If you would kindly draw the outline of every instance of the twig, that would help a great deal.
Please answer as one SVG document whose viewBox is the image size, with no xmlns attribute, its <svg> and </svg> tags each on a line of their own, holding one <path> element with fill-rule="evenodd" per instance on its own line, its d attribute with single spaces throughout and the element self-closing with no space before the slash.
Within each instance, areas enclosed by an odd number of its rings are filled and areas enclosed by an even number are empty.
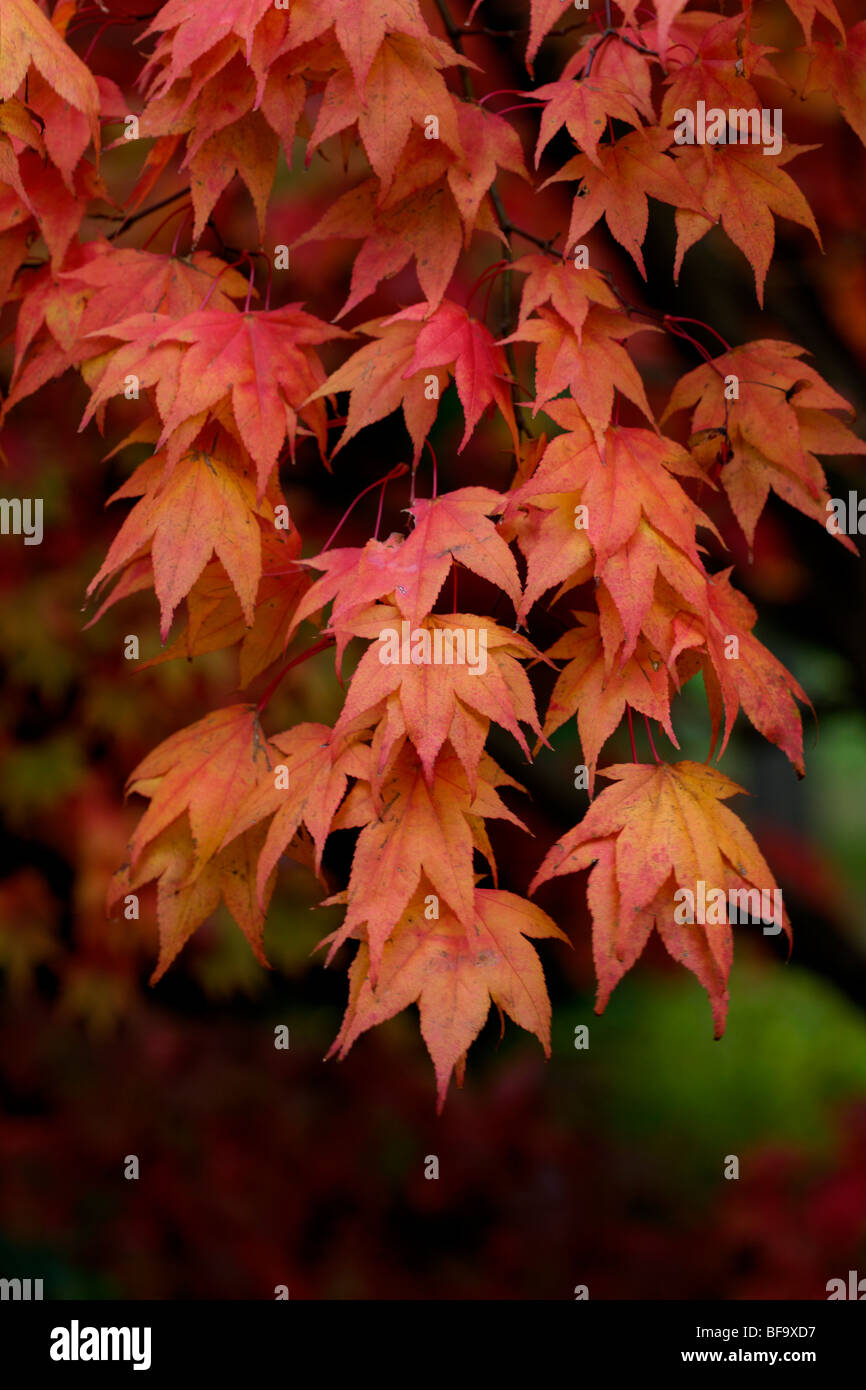
<svg viewBox="0 0 866 1390">
<path fill-rule="evenodd" d="M 179 198 L 190 196 L 191 188 L 186 188 L 161 200 L 149 207 L 138 212 L 125 217 L 118 228 L 109 235 L 108 240 L 113 240 L 120 236 L 128 227 L 160 210 Z"/>
<path fill-rule="evenodd" d="M 269 685 L 256 706 L 256 714 L 260 715 L 280 683 L 289 670 L 334 644 L 336 640 L 334 637 L 326 637 L 311 646 L 288 662 L 276 675 Z"/>
<path fill-rule="evenodd" d="M 448 35 L 458 53 L 463 56 L 462 40 L 464 36 L 463 28 L 455 23 L 447 4 L 447 0 L 435 0 L 436 6 Z M 459 72 L 465 98 L 472 102 L 475 98 L 471 76 L 462 65 Z"/>
</svg>

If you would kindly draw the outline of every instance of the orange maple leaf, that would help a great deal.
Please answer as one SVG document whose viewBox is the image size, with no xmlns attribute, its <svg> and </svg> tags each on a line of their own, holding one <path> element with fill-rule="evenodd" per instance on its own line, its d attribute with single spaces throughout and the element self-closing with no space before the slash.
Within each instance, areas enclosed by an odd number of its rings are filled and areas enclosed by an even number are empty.
<svg viewBox="0 0 866 1390">
<path fill-rule="evenodd" d="M 246 311 L 201 309 L 173 320 L 166 314 L 137 314 L 101 331 L 102 335 L 126 340 L 114 353 L 94 389 L 80 427 L 84 428 L 101 404 L 122 391 L 129 374 L 137 375 L 141 387 L 157 385 L 156 403 L 164 424 L 159 446 L 166 445 L 170 463 L 190 445 L 209 414 L 224 402 L 230 405 L 238 435 L 257 465 L 259 492 L 262 496 L 286 437 L 293 452 L 299 415 L 315 433 L 323 453 L 327 452 L 325 411 L 321 402 L 306 403 L 311 393 L 324 381 L 324 373 L 313 346 L 348 334 L 304 312 L 296 302 L 273 310 Z"/>
<path fill-rule="evenodd" d="M 370 755 L 366 745 L 348 744 L 335 756 L 335 742 L 330 727 L 307 722 L 275 735 L 268 740 L 268 751 L 272 761 L 272 774 L 255 784 L 237 808 L 221 848 L 273 815 L 259 856 L 255 879 L 259 905 L 264 906 L 266 889 L 279 859 L 302 825 L 309 831 L 315 848 L 314 869 L 319 874 L 324 845 L 338 807 L 346 791 L 348 776 L 369 777 Z"/>
<path fill-rule="evenodd" d="M 758 302 L 763 306 L 764 284 L 773 252 L 775 236 L 773 215 L 783 216 L 809 229 L 821 247 L 820 234 L 810 207 L 799 188 L 782 167 L 797 155 L 817 147 L 786 145 L 778 155 L 768 155 L 768 151 L 740 145 L 683 147 L 677 158 L 677 165 L 693 190 L 700 210 L 679 205 L 676 212 L 677 240 L 674 275 L 678 280 L 685 252 L 705 235 L 713 224 L 720 221 L 725 232 L 746 257 L 753 268 Z"/>
<path fill-rule="evenodd" d="M 603 169 L 598 146 L 608 127 L 609 117 L 639 128 L 641 124 L 633 90 L 616 79 L 594 73 L 578 82 L 569 77 L 537 87 L 521 95 L 545 102 L 535 154 L 536 168 L 544 150 L 558 130 L 565 125 L 575 144 L 591 163 Z"/>
<path fill-rule="evenodd" d="M 494 402 L 506 420 L 516 452 L 520 449 L 508 381 L 508 366 L 504 352 L 485 325 L 472 318 L 464 308 L 448 300 L 444 300 L 436 307 L 423 303 L 408 307 L 384 322 L 420 321 L 421 325 L 415 344 L 414 355 L 404 370 L 404 378 L 431 368 L 447 366 L 453 369 L 459 398 L 464 410 L 465 430 L 457 452 L 462 451 L 486 407 Z"/>
<path fill-rule="evenodd" d="M 531 341 L 539 344 L 536 353 L 534 414 L 567 389 L 600 440 L 611 419 L 616 390 L 620 391 L 652 421 L 652 413 L 640 375 L 622 343 L 624 339 L 653 326 L 632 323 L 626 314 L 595 304 L 588 309 L 580 334 L 554 310 L 542 307 L 502 342 Z"/>
<path fill-rule="evenodd" d="M 355 122 L 370 163 L 381 184 L 380 202 L 389 190 L 414 124 L 423 131 L 428 113 L 436 114 L 438 137 L 459 158 L 462 154 L 455 103 L 438 69 L 460 61 L 450 46 L 394 33 L 384 39 L 375 56 L 362 92 L 358 91 L 352 71 L 348 67 L 333 74 L 327 83 L 316 123 L 308 146 L 307 163 L 320 142 Z"/>
<path fill-rule="evenodd" d="M 388 730 L 379 747 L 377 773 L 381 773 L 396 743 L 407 735 L 418 753 L 428 781 L 432 778 L 435 761 L 445 741 L 449 738 L 469 778 L 470 790 L 475 790 L 477 767 L 491 719 L 513 734 L 528 759 L 529 749 L 519 724 L 522 720 L 540 735 L 533 691 L 518 658 L 531 661 L 540 655 L 530 642 L 486 619 L 465 614 L 427 616 L 415 630 L 403 622 L 398 608 L 377 603 L 351 624 L 352 633 L 374 639 L 355 669 L 339 718 L 334 728 L 334 738 L 382 722 Z M 397 661 L 386 660 L 390 635 L 401 656 Z M 480 718 L 467 723 L 465 712 L 472 712 Z M 437 640 L 443 654 L 434 662 Z M 425 641 L 431 656 L 423 661 Z"/>
<path fill-rule="evenodd" d="M 432 373 L 436 380 L 436 394 L 428 392 L 425 382 L 428 374 L 420 372 L 408 377 L 406 369 L 413 357 L 420 326 L 417 322 L 397 321 L 392 317 L 358 325 L 354 331 L 373 337 L 373 341 L 356 350 L 310 397 L 311 401 L 345 391 L 350 392 L 345 428 L 332 452 L 332 457 L 363 428 L 387 416 L 400 406 L 414 447 L 414 466 L 418 464 L 425 441 L 438 411 L 438 400 L 448 380 L 447 368 Z"/>
<path fill-rule="evenodd" d="M 182 457 L 172 470 L 166 469 L 164 454 L 153 454 L 109 500 L 144 493 L 121 526 L 99 571 L 88 586 L 88 595 L 126 565 L 144 547 L 150 546 L 154 585 L 161 609 L 160 636 L 165 642 L 178 604 L 189 592 L 215 551 L 236 592 L 248 627 L 253 621 L 255 600 L 261 573 L 261 521 L 273 521 L 273 506 L 268 500 L 257 501 L 253 481 L 242 467 L 222 456 L 221 450 L 212 454 L 195 450 Z"/>
<path fill-rule="evenodd" d="M 238 809 L 254 785 L 270 771 L 269 756 L 260 733 L 256 708 L 251 705 L 237 705 L 220 709 L 166 739 L 135 768 L 127 782 L 127 796 L 135 793 L 150 797 L 150 802 L 130 841 L 130 864 L 134 868 L 146 847 L 184 813 L 188 813 L 194 848 L 194 862 L 190 867 L 191 879 L 217 853 L 226 839 Z"/>
<path fill-rule="evenodd" d="M 68 46 L 33 0 L 4 0 L 0 17 L 0 102 L 15 96 L 24 81 L 32 65 L 45 81 L 48 91 L 55 93 L 77 112 L 83 113 L 87 119 L 94 141 L 98 145 L 99 92 L 93 73 Z M 59 129 L 56 138 L 63 139 Z"/>
<path fill-rule="evenodd" d="M 486 754 L 481 759 L 476 789 L 473 796 L 464 768 L 448 745 L 440 752 L 429 783 L 420 759 L 410 744 L 405 743 L 394 754 L 382 780 L 380 799 L 371 784 L 359 780 L 334 820 L 333 829 L 361 825 L 345 900 L 348 908 L 342 926 L 331 936 L 328 963 L 343 942 L 364 926 L 370 951 L 370 972 L 374 982 L 382 961 L 382 951 L 416 891 L 423 871 L 435 893 L 467 928 L 472 928 L 474 901 L 473 851 L 478 848 L 494 870 L 495 866 L 483 820 L 502 817 L 523 828 L 521 821 L 506 808 L 495 788 L 500 785 L 518 786 Z M 343 901 L 342 895 L 325 901 Z"/>
<path fill-rule="evenodd" d="M 671 764 L 623 764 L 606 768 L 601 775 L 615 782 L 594 801 L 579 825 L 565 834 L 549 852 L 530 886 L 530 893 L 548 879 L 592 866 L 587 893 L 593 920 L 593 950 L 599 986 L 596 1012 L 602 1012 L 616 983 L 638 959 L 655 925 L 669 953 L 694 973 L 710 997 L 716 1038 L 724 1032 L 728 998 L 727 981 L 734 950 L 730 921 L 730 890 L 777 893 L 775 882 L 752 837 L 741 822 L 722 802 L 742 790 L 716 769 L 692 761 Z M 694 911 L 702 893 L 708 902 L 710 892 L 723 894 L 723 901 L 705 923 L 686 917 L 689 893 Z M 790 923 L 783 907 L 779 924 L 790 938 Z"/>
<path fill-rule="evenodd" d="M 668 671 L 645 637 L 639 638 L 635 651 L 619 669 L 610 672 L 601 638 L 597 613 L 574 612 L 581 626 L 564 634 L 545 654 L 549 658 L 570 658 L 559 675 L 548 705 L 543 732 L 548 737 L 576 712 L 582 751 L 587 765 L 589 795 L 593 795 L 597 760 L 602 747 L 621 722 L 627 706 L 660 723 L 675 747 L 679 747 L 670 718 L 671 677 Z"/>
<path fill-rule="evenodd" d="M 820 11 L 833 21 L 845 39 L 843 43 L 818 40 L 811 43 L 812 57 L 803 95 L 828 90 L 832 92 L 845 119 L 866 146 L 866 20 L 859 22 L 846 32 L 833 6 L 831 15 L 824 8 Z M 806 16 L 812 22 L 807 7 L 812 0 L 787 0 L 806 30 Z M 802 14 L 794 7 L 798 4 L 802 7 Z M 826 6 L 831 0 L 822 0 Z"/>
<path fill-rule="evenodd" d="M 115 874 L 108 892 L 107 909 L 109 916 L 120 899 L 153 879 L 157 879 L 157 918 L 160 944 L 157 963 L 149 982 L 155 985 L 197 928 L 216 910 L 221 899 L 243 932 L 259 964 L 270 969 L 263 947 L 265 912 L 274 886 L 275 872 L 265 886 L 261 906 L 254 890 L 255 872 L 265 838 L 264 828 L 255 827 L 200 865 L 188 825 L 179 818 L 149 842 L 134 865 L 127 865 Z M 295 853 L 303 861 L 306 857 L 300 845 Z"/>
<path fill-rule="evenodd" d="M 396 177 L 387 201 L 379 206 L 379 179 L 370 178 L 340 197 L 310 229 L 292 243 L 297 248 L 311 240 L 343 237 L 364 239 L 364 244 L 354 260 L 349 295 L 335 319 L 342 318 L 374 291 L 381 280 L 397 274 L 414 256 L 420 285 L 427 300 L 434 306 L 441 301 L 455 268 L 463 242 L 461 218 L 454 196 L 443 174 L 435 183 L 418 185 L 406 193 Z M 433 158 L 441 158 L 437 150 Z"/>
<path fill-rule="evenodd" d="M 522 592 L 514 556 L 489 516 L 503 510 L 504 496 L 484 487 L 469 487 L 431 499 L 419 499 L 408 509 L 416 524 L 406 539 L 395 533 L 384 542 L 372 539 L 363 547 L 346 547 L 327 551 L 303 563 L 327 573 L 312 586 L 298 607 L 289 637 L 301 621 L 335 599 L 328 631 L 338 634 L 338 661 L 354 619 L 372 602 L 389 596 L 406 619 L 416 624 L 430 612 L 455 560 L 508 593 L 517 610 Z"/>
<path fill-rule="evenodd" d="M 831 411 L 852 412 L 852 407 L 809 365 L 799 360 L 806 351 L 793 343 L 759 339 L 724 354 L 684 375 L 674 389 L 661 421 L 683 408 L 693 407 L 691 447 L 697 457 L 718 454 L 720 440 L 727 439 L 728 451 L 719 478 L 750 546 L 770 489 L 804 514 L 825 524 L 827 496 L 825 476 L 815 454 L 865 453 L 866 447 Z M 848 536 L 839 534 L 841 543 L 856 553 L 856 548 Z M 728 389 L 736 381 L 736 396 Z"/>
<path fill-rule="evenodd" d="M 242 690 L 284 654 L 286 631 L 301 598 L 309 586 L 311 577 L 300 566 L 294 567 L 302 545 L 297 529 L 284 534 L 266 526 L 261 532 L 261 578 L 255 598 L 251 626 L 247 621 L 232 581 L 219 561 L 207 564 L 186 597 L 188 625 L 169 646 L 156 656 L 141 663 L 140 670 L 182 657 L 188 659 L 240 643 L 238 654 L 239 685 Z M 150 558 L 145 556 L 140 587 L 149 587 L 151 576 Z M 129 589 L 115 589 L 101 611 L 126 595 Z M 141 560 L 133 560 L 129 566 L 141 566 Z"/>
<path fill-rule="evenodd" d="M 462 1085 L 466 1052 L 488 1017 L 491 1001 L 519 1025 L 537 1036 L 548 1057 L 551 1010 L 539 957 L 525 938 L 555 937 L 568 943 L 568 939 L 544 912 L 515 894 L 493 889 L 474 889 L 473 925 L 468 929 L 444 906 L 432 921 L 424 908 L 429 899 L 423 883 L 403 914 L 384 950 L 377 980 L 372 982 L 370 948 L 363 939 L 350 969 L 350 996 L 341 1029 L 328 1054 L 343 1058 L 359 1036 L 417 1001 L 422 1035 L 433 1061 L 437 1080 L 437 1110 L 441 1112 L 453 1071 Z"/>
<path fill-rule="evenodd" d="M 700 199 L 667 151 L 674 141 L 674 132 L 652 127 L 630 132 L 611 144 L 598 147 L 596 164 L 586 154 L 579 154 L 570 160 L 541 186 L 560 181 L 580 181 L 580 189 L 574 200 L 566 245 L 567 251 L 576 246 L 603 215 L 612 235 L 631 255 L 644 279 L 646 274 L 641 248 L 647 231 L 649 218 L 648 196 L 705 217 Z"/>
<path fill-rule="evenodd" d="M 607 280 L 596 270 L 587 266 L 576 275 L 572 264 L 553 262 L 549 256 L 533 253 L 514 261 L 510 268 L 528 276 L 523 286 L 519 316 L 520 326 L 539 305 L 549 302 L 556 312 L 573 330 L 576 338 L 580 343 L 583 326 L 591 306 L 597 304 L 615 310 L 620 306 Z"/>
</svg>

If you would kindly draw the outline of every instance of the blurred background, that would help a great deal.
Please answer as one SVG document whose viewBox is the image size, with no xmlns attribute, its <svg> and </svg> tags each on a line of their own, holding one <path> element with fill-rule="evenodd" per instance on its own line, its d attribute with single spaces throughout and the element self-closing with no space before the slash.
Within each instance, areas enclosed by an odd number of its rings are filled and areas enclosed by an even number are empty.
<svg viewBox="0 0 866 1390">
<path fill-rule="evenodd" d="M 264 940 L 273 971 L 263 972 L 224 909 L 201 928 L 156 988 L 147 984 L 157 954 L 153 899 L 143 892 L 141 922 L 106 921 L 104 895 L 143 804 L 123 805 L 123 781 L 159 740 L 239 695 L 233 652 L 137 669 L 122 657 L 125 635 L 138 634 L 144 659 L 160 652 L 155 598 L 136 594 L 89 628 L 84 592 L 129 504 L 102 505 L 144 453 L 133 448 L 101 461 L 137 421 L 134 405 L 110 411 L 104 443 L 93 425 L 77 434 L 88 393 L 69 372 L 16 407 L 3 433 L 6 495 L 44 498 L 43 545 L 0 538 L 0 1103 L 0 1275 L 44 1278 L 46 1298 L 271 1298 L 282 1283 L 294 1298 L 570 1298 L 581 1283 L 593 1298 L 825 1298 L 828 1279 L 866 1272 L 866 568 L 820 528 L 772 498 L 750 555 L 723 505 L 711 510 L 726 543 L 710 556 L 759 607 L 758 635 L 808 690 L 806 780 L 740 718 L 721 767 L 753 795 L 733 804 L 754 832 L 784 892 L 794 929 L 794 954 L 756 928 L 738 929 L 727 1034 L 713 1043 L 709 1006 L 696 981 L 652 947 L 596 1019 L 584 874 L 554 881 L 537 896 L 575 944 L 540 943 L 554 1011 L 551 1061 L 532 1037 L 491 1018 L 469 1056 L 465 1090 L 452 1089 L 441 1118 L 414 1008 L 361 1039 L 345 1062 L 323 1061 L 343 1015 L 350 947 L 325 971 L 315 944 L 341 920 L 306 869 L 283 862 Z M 705 320 L 734 344 L 758 337 L 794 339 L 856 410 L 855 430 L 866 430 L 866 184 L 863 148 L 828 98 L 798 99 L 804 71 L 798 26 L 782 6 L 762 6 L 761 40 L 785 48 L 791 87 L 767 90 L 791 141 L 821 146 L 792 165 L 821 227 L 824 250 L 791 222 L 779 221 L 764 313 L 756 307 L 751 269 L 718 228 L 686 256 L 679 287 L 672 286 L 673 210 L 653 203 L 645 285 L 599 227 L 589 239 L 592 263 L 609 269 L 630 301 Z M 490 741 L 495 758 L 528 789 L 505 797 L 533 833 L 491 826 L 503 887 L 523 893 L 548 846 L 584 813 L 587 795 L 572 788 L 581 749 L 571 724 L 529 766 L 506 735 Z M 411 453 L 397 415 L 354 439 L 327 474 L 308 440 L 281 478 L 307 556 L 316 553 L 359 491 Z M 268 230 L 273 244 L 293 242 L 364 167 L 356 154 L 345 173 L 334 141 L 309 169 L 281 166 Z M 490 423 L 458 457 L 463 417 L 451 386 L 432 434 L 442 491 L 470 481 L 506 488 L 513 468 L 506 431 Z M 343 303 L 356 242 L 307 243 L 275 288 L 274 303 L 301 300 L 327 320 Z M 268 708 L 267 730 L 338 715 L 342 695 L 327 651 L 289 674 Z M 510 176 L 500 182 L 512 220 L 544 237 L 566 230 L 570 203 L 561 184 L 534 198 Z M 659 412 L 676 377 L 700 360 L 685 344 L 642 333 L 633 349 Z M 466 40 L 491 89 L 525 86 L 522 34 L 513 41 Z M 89 61 L 131 92 L 137 25 L 105 29 Z M 693 680 L 673 710 L 684 758 L 708 756 L 704 692 Z M 233 184 L 214 216 L 226 246 L 256 244 L 248 196 Z M 411 268 L 387 283 L 348 320 L 352 326 L 420 298 Z M 460 302 L 498 249 L 490 236 L 478 236 L 449 292 Z M 324 868 L 331 892 L 344 884 L 353 834 L 340 831 L 330 840 Z M 134 181 L 141 155 L 121 149 L 105 157 L 108 183 L 122 193 Z M 575 41 L 568 35 L 547 41 L 535 68 L 538 83 L 557 76 Z M 339 542 L 362 543 L 374 530 L 376 491 L 354 509 Z M 831 495 L 862 488 L 862 463 L 826 459 Z M 535 643 L 550 645 L 575 602 L 533 614 Z M 0 383 L 5 392 L 13 359 L 14 304 L 0 322 Z M 406 479 L 388 488 L 382 536 L 402 524 Z M 519 30 L 524 6 L 485 4 L 485 23 Z M 483 588 L 461 571 L 460 608 L 484 602 Z M 512 117 L 531 156 L 537 118 L 521 110 Z M 139 247 L 159 219 L 128 229 L 118 244 Z M 628 741 L 613 738 L 602 761 L 629 759 Z M 170 250 L 177 222 L 155 236 L 151 249 Z M 274 1049 L 275 1025 L 289 1026 L 289 1051 Z M 439 1181 L 424 1179 L 426 1156 L 439 1157 Z M 124 1179 L 126 1156 L 138 1156 L 140 1179 Z M 723 1178 L 728 1155 L 739 1157 L 740 1179 Z M 589 1048 L 574 1048 L 577 1025 L 589 1025 Z M 328 346 L 322 357 L 333 368 L 346 350 Z M 551 170 L 570 152 L 553 142 Z M 498 287 L 486 321 L 497 330 Z"/>
</svg>

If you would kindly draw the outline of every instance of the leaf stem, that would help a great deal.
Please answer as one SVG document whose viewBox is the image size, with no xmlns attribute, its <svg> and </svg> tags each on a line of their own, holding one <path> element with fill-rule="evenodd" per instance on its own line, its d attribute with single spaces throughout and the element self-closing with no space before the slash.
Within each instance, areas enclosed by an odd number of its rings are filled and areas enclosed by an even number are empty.
<svg viewBox="0 0 866 1390">
<path fill-rule="evenodd" d="M 259 716 L 285 675 L 289 670 L 305 661 L 319 652 L 335 644 L 335 637 L 326 637 L 311 646 L 288 662 L 277 674 L 268 687 L 256 706 L 256 712 Z"/>
<path fill-rule="evenodd" d="M 648 717 L 644 713 L 643 717 L 650 746 L 652 752 L 657 765 L 661 762 L 655 746 Z"/>
<path fill-rule="evenodd" d="M 180 205 L 169 212 L 149 235 L 140 249 L 145 251 L 162 229 L 174 217 L 184 210 L 189 211 L 184 205 Z"/>
<path fill-rule="evenodd" d="M 433 463 L 433 477 L 432 498 L 435 499 L 438 494 L 438 467 L 435 453 L 429 439 L 425 439 L 425 446 L 429 449 Z"/>
<path fill-rule="evenodd" d="M 360 492 L 350 504 L 320 552 L 324 553 L 329 549 L 333 541 L 350 514 L 362 497 L 378 486 L 383 486 L 392 479 L 401 476 L 408 470 L 406 463 L 400 463 L 390 470 L 388 474 L 370 484 Z"/>
<path fill-rule="evenodd" d="M 627 703 L 626 708 L 633 761 L 637 764 L 638 760 L 634 734 L 632 709 Z"/>
</svg>

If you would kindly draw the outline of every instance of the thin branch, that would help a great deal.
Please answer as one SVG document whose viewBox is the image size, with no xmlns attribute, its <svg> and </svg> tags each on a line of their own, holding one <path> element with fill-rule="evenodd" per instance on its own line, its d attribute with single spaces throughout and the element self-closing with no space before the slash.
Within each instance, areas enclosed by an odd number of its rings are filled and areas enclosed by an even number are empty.
<svg viewBox="0 0 866 1390">
<path fill-rule="evenodd" d="M 511 223 L 508 224 L 510 233 L 517 235 L 533 243 L 541 249 L 546 254 L 550 254 L 555 256 L 559 259 L 558 255 L 552 251 L 553 244 L 559 237 L 543 239 Z"/>
<path fill-rule="evenodd" d="M 528 31 L 528 26 L 524 26 L 520 29 L 502 30 L 497 30 L 487 27 L 469 28 L 471 27 L 461 27 L 459 30 L 461 37 L 484 36 L 499 38 L 513 38 Z"/>
<path fill-rule="evenodd" d="M 118 228 L 110 234 L 108 240 L 113 240 L 120 236 L 128 227 L 160 210 L 179 198 L 190 196 L 191 192 L 190 188 L 186 188 L 176 193 L 170 195 L 149 207 L 138 212 L 125 217 Z"/>
<path fill-rule="evenodd" d="M 462 40 L 464 36 L 463 28 L 455 22 L 447 4 L 447 0 L 435 0 L 436 6 L 448 35 L 458 53 L 463 56 Z M 475 97 L 471 76 L 465 68 L 460 66 L 460 78 L 466 100 L 474 101 Z"/>
<path fill-rule="evenodd" d="M 270 683 L 256 706 L 256 714 L 260 715 L 280 683 L 289 670 L 334 644 L 336 640 L 334 637 L 326 637 L 299 654 L 282 667 Z"/>
</svg>

